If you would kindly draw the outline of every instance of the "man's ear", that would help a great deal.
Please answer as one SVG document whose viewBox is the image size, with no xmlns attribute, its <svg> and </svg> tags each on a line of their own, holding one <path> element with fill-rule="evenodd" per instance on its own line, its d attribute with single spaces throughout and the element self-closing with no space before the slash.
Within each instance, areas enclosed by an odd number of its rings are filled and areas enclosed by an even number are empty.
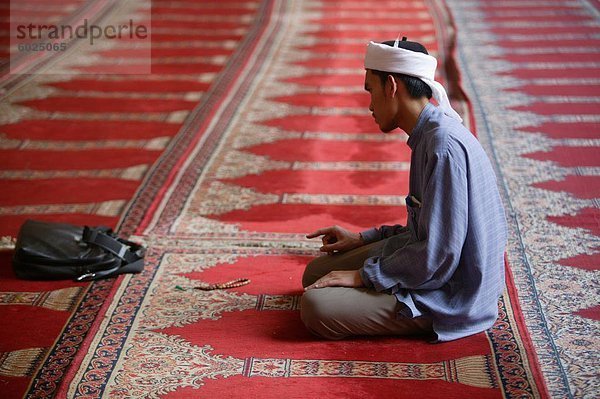
<svg viewBox="0 0 600 399">
<path fill-rule="evenodd" d="M 395 96 L 398 89 L 398 84 L 395 79 L 392 75 L 388 75 L 386 80 L 385 91 L 387 96 L 391 98 Z"/>
</svg>

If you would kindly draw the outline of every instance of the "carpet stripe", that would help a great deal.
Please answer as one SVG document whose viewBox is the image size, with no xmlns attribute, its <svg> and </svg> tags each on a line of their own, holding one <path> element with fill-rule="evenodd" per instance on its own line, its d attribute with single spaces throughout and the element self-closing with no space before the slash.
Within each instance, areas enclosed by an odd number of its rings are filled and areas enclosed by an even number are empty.
<svg viewBox="0 0 600 399">
<path fill-rule="evenodd" d="M 339 224 L 356 231 L 361 231 L 376 225 L 402 223 L 406 218 L 406 208 L 402 206 L 361 206 L 345 205 L 341 206 L 323 205 L 275 204 L 255 206 L 248 210 L 241 210 L 233 211 L 217 216 L 210 216 L 211 219 L 215 219 L 223 222 L 239 224 L 243 230 L 254 231 L 263 231 L 285 233 L 305 233 L 313 229 L 317 226 L 323 226 Z"/>
<path fill-rule="evenodd" d="M 141 181 L 143 177 L 149 168 L 149 165 L 143 164 L 124 168 L 104 169 L 82 170 L 32 170 L 28 169 L 20 170 L 0 170 L 0 180 L 5 179 L 14 179 L 18 180 L 23 179 L 33 180 L 42 179 L 83 178 L 109 178 Z"/>
<path fill-rule="evenodd" d="M 254 14 L 255 10 L 243 8 L 226 7 L 228 8 L 206 8 L 202 9 L 202 15 L 231 16 L 245 16 Z M 199 8 L 195 7 L 171 7 L 173 6 L 165 7 L 154 4 L 152 8 L 152 13 L 162 15 L 166 14 L 171 15 L 193 15 L 198 13 Z"/>
<path fill-rule="evenodd" d="M 575 52 L 573 53 L 564 52 L 558 53 L 554 53 L 546 52 L 548 53 L 528 54 L 506 54 L 494 58 L 502 59 L 516 64 L 521 63 L 539 62 L 546 63 L 555 63 L 564 64 L 566 59 L 570 62 L 600 62 L 600 53 L 596 52 L 580 53 Z"/>
<path fill-rule="evenodd" d="M 561 69 L 523 69 L 516 67 L 509 71 L 499 73 L 499 75 L 510 76 L 526 80 L 532 79 L 549 78 L 565 78 L 565 71 Z M 570 68 L 568 73 L 572 76 L 575 76 L 579 78 L 598 78 L 598 68 Z"/>
<path fill-rule="evenodd" d="M 100 202 L 80 203 L 70 203 L 25 205 L 0 206 L 0 215 L 20 215 L 41 213 L 56 214 L 76 213 L 81 214 L 95 214 L 100 216 L 113 217 L 118 217 L 122 212 L 127 203 L 126 199 L 119 199 Z"/>
<path fill-rule="evenodd" d="M 243 38 L 243 34 L 235 33 L 224 33 L 218 34 L 214 33 L 194 34 L 170 34 L 152 33 L 152 39 L 153 43 L 169 42 L 176 41 L 174 42 L 189 41 L 197 41 L 201 42 L 206 40 L 217 41 L 238 41 Z"/>
<path fill-rule="evenodd" d="M 529 105 L 516 106 L 509 108 L 517 111 L 532 112 L 541 115 L 597 115 L 600 108 L 597 103 L 560 103 L 536 102 Z"/>
<path fill-rule="evenodd" d="M 118 179 L 98 178 L 79 179 L 75 178 L 66 178 L 62 179 L 16 180 L 1 180 L 3 189 L 0 193 L 0 206 L 69 204 L 92 203 L 115 200 L 127 200 L 132 197 L 139 185 L 138 181 Z M 43 213 L 43 205 L 39 212 L 29 212 L 32 213 Z"/>
<path fill-rule="evenodd" d="M 222 181 L 257 190 L 261 192 L 278 194 L 291 193 L 322 194 L 395 195 L 406 195 L 406 188 L 408 184 L 408 173 L 399 171 L 336 171 L 294 170 L 275 170 L 263 172 L 259 175 L 254 174 L 234 179 L 221 179 Z"/>
<path fill-rule="evenodd" d="M 386 26 L 390 29 L 395 26 L 402 26 L 407 25 L 409 26 L 416 23 L 432 22 L 431 17 L 426 13 L 419 14 L 414 14 L 409 17 L 399 18 L 400 17 L 377 18 L 346 17 L 326 17 L 314 19 L 308 22 L 325 26 L 333 24 L 343 24 L 363 26 L 363 25 L 371 23 L 376 24 L 385 28 Z"/>
<path fill-rule="evenodd" d="M 314 75 L 287 78 L 282 81 L 286 82 L 293 83 L 309 86 L 324 87 L 364 87 L 364 73 L 356 74 L 336 74 Z"/>
<path fill-rule="evenodd" d="M 597 321 L 600 321 L 600 305 L 597 305 L 590 308 L 580 310 L 580 311 L 575 312 L 576 315 Z"/>
<path fill-rule="evenodd" d="M 175 3 L 178 4 L 187 4 L 196 6 L 200 8 L 210 8 L 223 6 L 224 7 L 228 7 L 232 3 L 236 4 L 240 3 L 240 0 L 220 0 L 217 2 L 198 3 L 194 0 L 176 0 Z M 174 0 L 153 0 L 153 4 L 163 4 L 172 5 L 174 2 Z M 257 6 L 262 2 L 259 0 L 243 0 L 243 3 L 248 5 Z"/>
<path fill-rule="evenodd" d="M 552 222 L 562 226 L 578 229 L 583 229 L 587 230 L 596 236 L 600 236 L 600 209 L 593 207 L 588 207 L 580 210 L 575 214 L 571 215 L 553 216 L 548 216 L 547 219 Z"/>
<path fill-rule="evenodd" d="M 490 31 L 501 38 L 508 34 L 518 34 L 522 35 L 539 34 L 556 34 L 560 33 L 575 34 L 595 34 L 600 33 L 600 27 L 594 25 L 576 24 L 578 25 L 566 26 L 542 27 L 535 24 L 529 25 L 531 26 L 514 27 L 508 30 L 504 27 L 491 27 Z"/>
<path fill-rule="evenodd" d="M 582 269 L 591 271 L 600 270 L 600 252 L 596 252 L 592 254 L 583 254 L 567 258 L 562 259 L 558 262 L 564 266 L 574 267 Z"/>
<path fill-rule="evenodd" d="M 375 11 L 373 5 L 368 2 L 362 3 L 359 2 L 355 3 L 345 1 L 343 2 L 339 2 L 337 6 L 327 3 L 327 5 L 323 4 L 319 5 L 317 4 L 307 7 L 308 10 L 320 11 L 329 15 L 339 13 L 341 8 L 345 11 L 349 11 L 355 13 L 360 13 L 365 12 L 367 13 Z M 425 5 L 419 2 L 413 2 L 402 7 L 403 13 L 411 13 L 415 11 L 428 11 Z M 388 9 L 392 10 L 397 9 L 398 3 L 391 1 L 383 1 L 377 2 L 377 6 L 381 9 Z M 397 32 L 395 34 L 388 36 L 393 37 L 397 36 Z M 363 38 L 368 36 L 368 34 L 363 34 Z M 381 32 L 373 32 L 377 34 Z M 347 37 L 345 33 L 343 37 Z"/>
<path fill-rule="evenodd" d="M 176 64 L 158 64 L 152 63 L 151 68 L 152 74 L 195 74 L 219 72 L 222 68 L 222 67 L 218 65 L 202 63 Z M 72 68 L 83 73 L 94 74 L 143 74 L 147 72 L 148 64 L 127 64 L 125 65 L 105 65 L 77 66 Z"/>
<path fill-rule="evenodd" d="M 600 123 L 573 122 L 571 123 L 545 122 L 535 126 L 526 126 L 518 128 L 518 131 L 536 133 L 543 133 L 549 137 L 557 139 L 564 138 L 600 138 Z"/>
<path fill-rule="evenodd" d="M 517 87 L 506 89 L 506 91 L 524 93 L 531 96 L 548 96 L 552 95 L 573 96 L 593 96 L 600 97 L 600 85 L 559 85 L 561 86 L 553 85 L 521 85 Z"/>
<path fill-rule="evenodd" d="M 41 120 L 25 120 L 15 123 L 0 126 L 0 131 L 9 138 L 39 140 L 49 139 L 56 140 L 94 140 L 100 137 L 107 140 L 122 139 L 149 139 L 158 137 L 171 136 L 177 133 L 178 125 L 170 123 L 158 122 L 129 121 L 125 123 L 118 121 L 99 121 L 48 119 Z"/>
<path fill-rule="evenodd" d="M 271 98 L 271 100 L 298 106 L 317 107 L 335 107 L 339 108 L 344 107 L 348 107 L 364 109 L 368 108 L 370 100 L 370 96 L 366 93 L 350 93 L 342 95 L 338 94 L 308 93 L 302 93 L 289 96 L 284 96 Z"/>
<path fill-rule="evenodd" d="M 52 96 L 47 98 L 23 101 L 17 104 L 40 110 L 48 111 L 71 112 L 81 111 L 83 107 L 88 112 L 143 112 L 147 113 L 185 110 L 193 108 L 196 103 L 195 101 L 160 99 L 147 99 L 143 101 L 135 99 L 101 98 Z"/>
<path fill-rule="evenodd" d="M 352 58 L 313 58 L 303 61 L 298 61 L 293 63 L 294 65 L 303 66 L 309 68 L 325 68 L 329 69 L 344 68 L 350 68 L 358 70 L 364 67 L 364 62 L 361 58 L 356 57 Z"/>
<path fill-rule="evenodd" d="M 209 56 L 229 56 L 234 50 L 223 47 L 218 48 L 208 47 L 187 47 L 183 48 L 171 47 L 165 47 L 153 46 L 151 50 L 152 58 L 157 57 L 191 57 L 200 55 Z M 148 49 L 138 48 L 121 48 L 96 52 L 96 54 L 103 57 L 115 58 L 116 57 L 132 58 L 147 57 L 148 53 Z"/>
<path fill-rule="evenodd" d="M 136 92 L 150 93 L 173 92 L 205 91 L 209 88 L 210 84 L 206 82 L 202 82 L 186 80 L 161 80 L 150 83 L 138 80 L 115 81 L 96 79 L 72 79 L 72 80 L 61 82 L 54 82 L 46 83 L 45 86 L 50 86 L 64 90 L 77 91 L 123 92 L 125 93 Z"/>
<path fill-rule="evenodd" d="M 226 30 L 239 28 L 241 26 L 248 26 L 247 22 L 240 20 L 234 22 L 222 21 L 202 21 L 174 19 L 157 18 L 153 16 L 152 21 L 152 28 L 173 28 L 177 29 L 184 28 L 211 29 L 222 29 Z"/>
<path fill-rule="evenodd" d="M 590 22 L 594 20 L 592 16 L 586 15 L 582 15 L 564 14 L 560 15 L 556 14 L 540 15 L 535 15 L 516 13 L 512 13 L 508 15 L 490 15 L 486 13 L 484 20 L 491 23 L 505 21 L 522 21 L 535 24 L 536 21 L 547 22 L 573 23 Z"/>
<path fill-rule="evenodd" d="M 556 14 L 561 14 L 565 12 L 579 12 L 583 11 L 581 6 L 578 4 L 550 4 L 550 1 L 545 3 L 533 4 L 523 4 L 519 6 L 512 4 L 507 4 L 489 3 L 486 7 L 487 14 L 492 15 L 500 13 L 532 13 L 537 11 L 541 11 L 545 13 L 549 12 L 553 12 Z"/>
<path fill-rule="evenodd" d="M 132 149 L 123 150 L 119 149 L 109 149 L 78 151 L 54 151 L 32 150 L 13 151 L 0 149 L 0 168 L 4 169 L 63 170 L 81 170 L 115 168 L 120 168 L 144 164 L 149 164 L 153 163 L 162 151 L 156 151 Z"/>
<path fill-rule="evenodd" d="M 281 199 L 281 203 L 286 204 L 315 204 L 319 205 L 326 204 L 331 206 L 338 205 L 346 205 L 350 204 L 354 206 L 360 205 L 387 206 L 405 206 L 405 201 L 406 193 L 399 195 L 375 195 L 367 194 L 363 195 L 357 194 L 327 194 L 283 193 Z"/>
<path fill-rule="evenodd" d="M 410 153 L 406 143 L 399 141 L 373 142 L 364 141 L 334 141 L 310 139 L 292 139 L 290 140 L 281 140 L 274 143 L 267 143 L 244 148 L 245 151 L 258 155 L 264 155 L 276 160 L 314 162 L 322 161 L 326 162 L 335 161 L 399 161 L 406 162 L 410 161 Z"/>
<path fill-rule="evenodd" d="M 568 192 L 578 198 L 589 199 L 600 198 L 600 176 L 584 176 L 570 175 L 561 180 L 552 180 L 533 184 L 534 187 L 553 191 Z"/>
<path fill-rule="evenodd" d="M 326 27 L 321 30 L 303 32 L 303 36 L 308 37 L 313 37 L 319 40 L 332 39 L 338 39 L 342 37 L 346 39 L 353 39 L 382 41 L 397 37 L 398 33 L 395 29 L 385 30 L 380 29 L 376 30 L 366 30 L 358 28 L 352 29 L 334 29 L 330 30 Z M 424 25 L 419 26 L 408 26 L 402 29 L 402 34 L 410 38 L 419 37 L 425 34 L 430 35 L 434 34 L 434 30 L 433 25 Z"/>
<path fill-rule="evenodd" d="M 304 46 L 300 47 L 300 50 L 316 54 L 320 54 L 324 53 L 329 54 L 354 54 L 363 56 L 365 52 L 365 43 L 355 44 L 340 43 L 333 46 L 329 43 L 319 43 L 312 45 Z M 428 48 L 428 52 L 432 53 L 439 50 L 433 36 L 429 37 L 421 37 L 419 41 Z"/>
<path fill-rule="evenodd" d="M 558 40 L 549 36 L 545 39 L 537 39 L 533 40 L 529 39 L 516 39 L 508 37 L 496 45 L 502 48 L 508 49 L 525 48 L 544 48 L 549 50 L 555 48 Z M 571 39 L 568 36 L 560 39 L 560 46 L 573 47 L 589 47 L 592 51 L 598 48 L 600 41 L 586 38 L 581 38 Z"/>
<path fill-rule="evenodd" d="M 565 146 L 555 146 L 549 151 L 540 151 L 522 155 L 528 158 L 543 161 L 553 161 L 564 167 L 591 166 L 600 166 L 600 157 L 598 157 L 599 149 L 598 147 L 587 147 Z"/>
<path fill-rule="evenodd" d="M 409 171 L 410 167 L 410 162 L 390 161 L 380 161 L 376 162 L 360 161 L 342 161 L 324 162 L 314 161 L 310 162 L 294 161 L 292 165 L 292 170 L 324 170 L 332 171 L 336 170 L 351 171 Z"/>
<path fill-rule="evenodd" d="M 260 124 L 267 126 L 279 127 L 285 130 L 303 132 L 307 131 L 318 132 L 357 133 L 370 133 L 377 134 L 376 127 L 373 123 L 373 118 L 370 116 L 346 116 L 342 115 L 338 116 L 324 115 L 291 115 L 291 116 L 260 121 Z"/>
</svg>

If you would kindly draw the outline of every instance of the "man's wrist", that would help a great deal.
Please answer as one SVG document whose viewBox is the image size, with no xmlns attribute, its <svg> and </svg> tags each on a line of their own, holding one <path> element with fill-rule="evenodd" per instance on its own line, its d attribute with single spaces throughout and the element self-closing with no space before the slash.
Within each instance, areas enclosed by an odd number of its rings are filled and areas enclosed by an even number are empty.
<svg viewBox="0 0 600 399">
<path fill-rule="evenodd" d="M 362 268 L 358 269 L 358 275 L 359 275 L 363 285 L 364 286 L 368 288 L 372 288 L 374 287 L 370 280 L 368 278 L 364 269 L 364 265 Z"/>
<path fill-rule="evenodd" d="M 364 245 L 365 245 L 365 241 L 363 236 L 361 232 L 359 232 L 358 235 L 359 242 L 361 246 Z"/>
<path fill-rule="evenodd" d="M 379 240 L 381 239 L 380 234 L 380 233 L 377 229 L 373 228 L 371 229 L 362 231 L 359 233 L 362 239 L 363 245 L 366 245 Z"/>
</svg>

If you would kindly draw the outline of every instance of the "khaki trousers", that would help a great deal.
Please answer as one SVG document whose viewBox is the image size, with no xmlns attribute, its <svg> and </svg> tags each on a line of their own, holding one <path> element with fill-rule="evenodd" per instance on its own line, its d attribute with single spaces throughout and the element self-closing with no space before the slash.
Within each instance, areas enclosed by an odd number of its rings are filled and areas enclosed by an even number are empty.
<svg viewBox="0 0 600 399">
<path fill-rule="evenodd" d="M 433 333 L 430 320 L 426 317 L 410 318 L 398 316 L 398 311 L 406 306 L 397 300 L 395 296 L 364 288 L 326 287 L 309 290 L 305 292 L 301 300 L 301 318 L 308 329 L 316 335 L 328 339 L 337 340 L 352 336 L 395 335 L 420 335 Z M 302 284 L 305 288 L 333 270 L 356 270 L 361 268 L 368 257 L 381 255 L 384 246 L 389 239 L 366 245 L 347 252 L 331 255 L 324 255 L 316 258 L 308 264 L 304 272 Z"/>
</svg>

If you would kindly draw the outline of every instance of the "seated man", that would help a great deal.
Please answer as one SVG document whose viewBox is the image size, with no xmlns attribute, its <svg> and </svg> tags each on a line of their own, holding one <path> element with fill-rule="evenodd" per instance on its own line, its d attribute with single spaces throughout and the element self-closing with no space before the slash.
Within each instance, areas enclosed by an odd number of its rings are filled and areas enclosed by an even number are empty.
<svg viewBox="0 0 600 399">
<path fill-rule="evenodd" d="M 387 133 L 399 127 L 407 134 L 411 155 L 409 192 L 406 201 L 408 216 L 407 226 L 383 226 L 359 233 L 351 232 L 337 226 L 323 228 L 309 234 L 308 238 L 323 237 L 321 251 L 329 254 L 314 259 L 306 268 L 303 279 L 305 290 L 301 305 L 301 317 L 308 329 L 317 335 L 329 339 L 340 339 L 357 335 L 402 335 L 429 334 L 436 341 L 449 341 L 486 330 L 494 324 L 498 314 L 498 299 L 504 289 L 504 253 L 507 237 L 505 216 L 491 163 L 476 138 L 462 125 L 460 116 L 452 109 L 444 89 L 434 78 L 437 62 L 421 44 L 404 39 L 396 42 L 369 43 L 365 59 L 365 88 L 371 95 L 370 111 L 382 132 Z M 435 106 L 428 101 L 433 97 L 439 105 Z"/>
</svg>

